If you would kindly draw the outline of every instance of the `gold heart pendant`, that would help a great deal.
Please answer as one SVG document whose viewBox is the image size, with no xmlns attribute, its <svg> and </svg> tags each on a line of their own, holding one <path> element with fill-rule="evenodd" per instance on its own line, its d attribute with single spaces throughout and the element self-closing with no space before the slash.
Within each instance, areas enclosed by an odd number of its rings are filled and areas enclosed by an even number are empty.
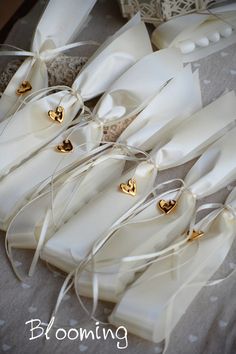
<svg viewBox="0 0 236 354">
<path fill-rule="evenodd" d="M 136 195 L 137 191 L 136 180 L 133 178 L 132 178 L 128 180 L 127 184 L 125 183 L 121 183 L 120 185 L 120 189 L 123 193 L 128 194 L 134 196 Z"/>
<path fill-rule="evenodd" d="M 70 140 L 68 139 L 64 139 L 66 140 L 63 140 L 62 144 L 60 144 L 56 147 L 57 151 L 64 153 L 67 153 L 73 151 L 73 146 Z"/>
<path fill-rule="evenodd" d="M 64 119 L 64 108 L 62 106 L 58 106 L 55 111 L 51 110 L 48 111 L 48 115 L 52 120 L 57 122 L 62 123 Z"/>
<path fill-rule="evenodd" d="M 177 203 L 175 200 L 163 200 L 163 199 L 159 201 L 158 204 L 159 209 L 166 214 L 168 214 L 176 207 Z"/>
<path fill-rule="evenodd" d="M 202 237 L 203 235 L 204 237 L 204 232 L 199 230 L 200 231 L 193 230 L 191 235 L 189 237 L 188 235 L 188 241 L 193 241 Z M 189 231 L 188 234 L 189 235 Z"/>
<path fill-rule="evenodd" d="M 32 90 L 32 87 L 29 81 L 23 81 L 19 87 L 16 92 L 17 95 L 21 95 L 27 92 Z"/>
</svg>

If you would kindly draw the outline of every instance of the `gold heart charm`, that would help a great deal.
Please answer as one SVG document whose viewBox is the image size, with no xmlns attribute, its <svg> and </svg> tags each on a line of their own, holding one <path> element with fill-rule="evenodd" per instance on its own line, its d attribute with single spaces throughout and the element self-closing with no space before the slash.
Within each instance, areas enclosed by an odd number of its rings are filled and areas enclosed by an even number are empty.
<svg viewBox="0 0 236 354">
<path fill-rule="evenodd" d="M 55 111 L 51 110 L 48 111 L 48 115 L 52 120 L 57 122 L 62 123 L 64 119 L 64 108 L 62 106 L 58 106 Z"/>
<path fill-rule="evenodd" d="M 120 189 L 123 193 L 128 194 L 134 196 L 136 195 L 137 191 L 136 180 L 133 178 L 128 180 L 127 184 L 125 183 L 121 183 L 120 185 Z"/>
<path fill-rule="evenodd" d="M 166 214 L 168 214 L 176 207 L 177 203 L 175 200 L 163 200 L 163 199 L 159 201 L 158 204 L 159 209 Z"/>
<path fill-rule="evenodd" d="M 73 146 L 70 140 L 68 139 L 64 139 L 66 140 L 63 140 L 62 144 L 59 144 L 56 148 L 59 152 L 66 153 L 73 151 Z"/>
<path fill-rule="evenodd" d="M 189 237 L 188 235 L 188 241 L 193 241 L 202 237 L 203 235 L 204 237 L 204 232 L 199 230 L 200 231 L 193 230 L 191 235 Z M 189 231 L 188 234 L 189 235 Z"/>
<path fill-rule="evenodd" d="M 32 90 L 32 87 L 29 81 L 23 81 L 19 87 L 16 92 L 17 95 L 21 95 L 27 92 Z"/>
</svg>

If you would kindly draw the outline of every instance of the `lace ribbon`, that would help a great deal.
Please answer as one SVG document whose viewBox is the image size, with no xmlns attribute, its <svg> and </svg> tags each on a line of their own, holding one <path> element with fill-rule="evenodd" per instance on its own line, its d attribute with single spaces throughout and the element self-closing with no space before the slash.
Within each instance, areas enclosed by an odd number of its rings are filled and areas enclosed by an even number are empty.
<svg viewBox="0 0 236 354">
<path fill-rule="evenodd" d="M 119 228 L 135 222 L 131 219 L 153 202 L 153 199 L 142 205 L 138 205 L 136 209 L 127 213 L 117 222 L 112 226 L 106 237 L 101 237 L 93 246 L 92 250 L 84 260 L 79 265 L 75 270 L 68 274 L 59 294 L 55 308 L 52 317 L 55 316 L 58 310 L 60 303 L 64 296 L 72 287 L 74 285 L 77 297 L 81 306 L 91 319 L 97 321 L 95 314 L 98 302 L 99 285 L 97 277 L 98 274 L 106 274 L 106 272 L 95 270 L 95 264 L 94 257 L 96 254 L 112 235 Z M 229 206 L 224 205 L 220 203 L 209 203 L 201 206 L 196 210 L 190 223 L 189 232 L 184 234 L 184 238 L 170 246 L 160 251 L 136 256 L 130 256 L 126 257 L 105 259 L 100 261 L 96 261 L 96 264 L 113 264 L 124 262 L 135 262 L 141 260 L 145 260 L 145 264 L 140 266 L 140 265 L 127 270 L 119 271 L 119 273 L 136 272 L 141 270 L 152 264 L 174 256 L 177 256 L 191 245 L 190 237 L 194 229 L 198 213 L 204 210 L 211 209 L 217 209 L 210 214 L 210 218 L 206 220 L 202 228 L 203 233 L 207 227 L 222 211 L 226 209 L 230 211 L 235 218 L 236 216 L 234 210 Z M 92 273 L 93 278 L 92 281 L 93 301 L 92 312 L 89 311 L 84 304 L 79 293 L 78 285 L 80 276 L 84 270 Z M 161 275 L 171 272 L 175 272 L 192 260 L 192 256 L 188 260 L 182 263 L 177 263 L 171 268 L 164 272 L 160 272 L 142 281 L 138 281 L 128 287 L 130 288 L 139 286 L 142 282 L 147 282 Z M 149 193 L 155 195 L 156 190 L 161 188 L 166 184 L 178 181 L 183 183 L 183 187 L 174 189 L 165 193 L 179 192 L 177 193 L 178 198 L 185 189 L 189 191 L 181 179 L 175 179 L 160 184 Z M 152 218 L 139 221 L 137 222 L 146 222 L 161 217 L 158 215 Z M 85 269 L 90 262 L 91 270 Z M 199 242 L 198 240 L 194 240 L 197 244 L 196 256 Z M 111 271 L 109 274 L 113 274 Z"/>
<path fill-rule="evenodd" d="M 98 141 L 98 146 L 100 142 L 105 144 L 100 146 L 96 149 L 94 149 L 88 153 L 87 158 L 91 155 L 95 155 L 99 153 L 98 157 L 93 158 L 80 165 L 77 171 L 76 176 L 72 176 L 72 178 L 68 178 L 63 184 L 69 183 L 73 180 L 75 180 L 84 173 L 83 177 L 76 186 L 76 190 L 73 189 L 72 193 L 68 199 L 68 203 L 66 203 L 62 212 L 58 217 L 59 221 L 63 220 L 63 218 L 72 199 L 73 194 L 77 191 L 83 181 L 86 177 L 89 172 L 93 167 L 110 158 L 114 159 L 118 159 L 128 161 L 147 161 L 151 159 L 149 154 L 137 148 L 132 147 L 125 144 L 111 142 L 109 143 L 101 141 Z M 61 226 L 55 221 L 54 212 L 54 179 L 58 168 L 62 160 L 61 160 L 58 165 L 54 172 L 48 179 L 51 179 L 50 188 L 49 192 L 46 192 L 51 194 L 51 205 L 48 209 L 44 218 L 43 224 L 41 230 L 37 246 L 29 272 L 29 276 L 33 275 L 46 235 L 48 228 L 50 220 L 50 215 L 52 215 L 53 223 L 55 227 Z M 7 254 L 13 267 L 14 272 L 19 279 L 22 280 L 22 278 L 18 272 L 14 265 L 11 248 L 8 242 L 8 232 L 5 241 L 5 245 Z M 121 152 L 118 150 L 117 154 L 109 155 L 103 153 L 110 147 L 121 149 Z M 136 157 L 135 154 L 139 154 L 137 153 L 144 155 L 144 157 Z M 76 146 L 77 150 L 78 149 L 87 143 Z"/>
</svg>

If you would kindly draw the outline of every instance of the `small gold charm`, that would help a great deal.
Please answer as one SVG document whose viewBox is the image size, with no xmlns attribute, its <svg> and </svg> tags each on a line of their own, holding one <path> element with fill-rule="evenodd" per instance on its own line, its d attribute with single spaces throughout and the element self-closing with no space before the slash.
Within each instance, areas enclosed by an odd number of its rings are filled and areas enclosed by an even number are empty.
<svg viewBox="0 0 236 354">
<path fill-rule="evenodd" d="M 200 231 L 193 230 L 192 234 L 189 236 L 188 235 L 188 241 L 193 241 L 202 237 L 203 235 L 204 237 L 204 232 L 199 230 Z M 189 235 L 189 231 L 188 234 Z"/>
<path fill-rule="evenodd" d="M 134 196 L 136 195 L 137 191 L 136 180 L 133 178 L 132 178 L 128 180 L 127 184 L 125 183 L 121 183 L 120 185 L 120 189 L 123 193 L 128 194 Z"/>
<path fill-rule="evenodd" d="M 178 203 L 174 200 L 165 200 L 161 199 L 163 200 L 159 200 L 158 204 L 157 204 L 160 210 L 166 214 L 168 214 L 173 211 L 177 204 Z"/>
<path fill-rule="evenodd" d="M 73 151 L 73 146 L 70 140 L 68 139 L 64 139 L 66 140 L 63 140 L 62 144 L 60 144 L 56 147 L 57 151 L 64 153 L 67 153 Z"/>
<path fill-rule="evenodd" d="M 19 87 L 16 92 L 17 95 L 21 95 L 27 92 L 32 90 L 32 87 L 29 81 L 23 81 Z"/>
<path fill-rule="evenodd" d="M 55 111 L 51 110 L 48 111 L 48 116 L 54 121 L 58 121 L 56 122 L 62 123 L 64 119 L 64 108 L 62 106 L 58 106 Z"/>
</svg>

